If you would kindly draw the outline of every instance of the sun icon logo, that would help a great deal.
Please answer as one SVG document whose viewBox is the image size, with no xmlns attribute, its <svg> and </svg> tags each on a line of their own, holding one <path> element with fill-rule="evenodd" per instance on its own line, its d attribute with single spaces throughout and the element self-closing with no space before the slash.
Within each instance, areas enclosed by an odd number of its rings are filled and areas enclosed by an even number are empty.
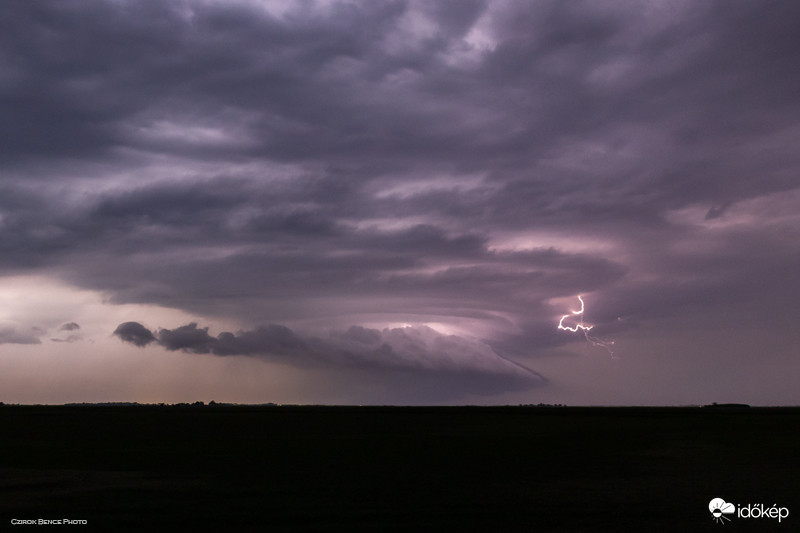
<svg viewBox="0 0 800 533">
<path fill-rule="evenodd" d="M 722 498 L 714 498 L 709 503 L 709 510 L 712 515 L 712 519 L 716 522 L 724 524 L 726 521 L 730 521 L 731 519 L 724 515 L 733 514 L 736 509 L 734 504 L 725 502 Z"/>
</svg>

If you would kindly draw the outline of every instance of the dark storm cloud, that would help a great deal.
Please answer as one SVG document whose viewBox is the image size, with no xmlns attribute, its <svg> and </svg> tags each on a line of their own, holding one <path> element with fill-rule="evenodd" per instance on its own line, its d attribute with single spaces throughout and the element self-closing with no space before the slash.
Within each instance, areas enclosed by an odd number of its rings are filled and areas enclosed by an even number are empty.
<svg viewBox="0 0 800 533">
<path fill-rule="evenodd" d="M 264 354 L 280 355 L 295 354 L 306 348 L 305 343 L 301 340 L 286 326 L 272 325 L 258 328 L 252 331 L 242 331 L 237 334 L 229 332 L 223 332 L 216 338 L 208 334 L 208 328 L 198 328 L 196 322 L 170 330 L 166 329 L 160 329 L 157 334 L 157 342 L 169 351 L 182 350 L 194 353 L 212 353 L 216 355 L 241 355 Z"/>
<path fill-rule="evenodd" d="M 197 328 L 197 323 L 191 323 L 172 330 L 161 329 L 158 333 L 158 342 L 168 350 L 184 350 L 196 353 L 209 353 L 211 350 L 211 344 L 217 341 L 208 334 L 208 328 Z"/>
<path fill-rule="evenodd" d="M 127 322 L 119 325 L 114 333 L 123 341 L 142 346 L 154 341 L 169 351 L 181 350 L 192 353 L 222 355 L 250 355 L 257 354 L 284 355 L 298 352 L 306 347 L 305 343 L 297 337 L 288 327 L 276 325 L 271 325 L 251 331 L 241 331 L 237 334 L 222 332 L 216 337 L 209 335 L 207 327 L 199 328 L 195 322 L 172 329 L 161 328 L 155 334 L 137 322 Z"/>
<path fill-rule="evenodd" d="M 70 322 L 62 325 L 59 329 L 59 331 L 72 331 L 81 330 L 80 325 L 74 322 Z"/>
<path fill-rule="evenodd" d="M 252 156 L 284 161 L 371 163 L 381 169 L 431 163 L 517 172 L 528 167 L 528 180 L 550 182 L 530 165 L 568 140 L 612 140 L 616 129 L 672 118 L 659 128 L 687 155 L 675 162 L 657 161 L 672 185 L 664 191 L 676 194 L 691 182 L 697 195 L 721 194 L 726 177 L 717 171 L 698 181 L 712 151 L 736 155 L 724 144 L 751 134 L 766 113 L 792 105 L 798 80 L 791 76 L 792 5 L 784 2 L 766 10 L 745 2 L 703 4 L 660 22 L 657 13 L 646 19 L 645 10 L 543 2 L 500 10 L 485 30 L 496 42 L 493 49 L 475 53 L 475 65 L 459 65 L 457 51 L 466 33 L 484 11 L 483 3 L 421 8 L 408 2 L 378 2 L 358 6 L 334 5 L 325 14 L 299 10 L 281 19 L 252 4 L 83 4 L 56 6 L 35 2 L 6 7 L 3 28 L 8 69 L 5 75 L 6 121 L 19 127 L 3 146 L 10 158 L 33 152 L 39 156 L 100 156 L 116 146 L 201 158 Z M 221 128 L 230 134 L 245 122 L 247 142 L 230 146 L 202 128 Z M 762 190 L 788 185 L 763 178 L 750 186 Z M 414 14 L 429 19 L 418 28 L 404 18 Z M 654 26 L 649 32 L 637 31 L 637 24 Z M 634 141 L 622 133 L 619 143 Z M 747 188 L 730 195 L 747 195 Z M 428 36 L 425 23 L 435 28 Z"/>
<path fill-rule="evenodd" d="M 797 240 L 792 232 L 800 172 L 796 143 L 800 125 L 800 76 L 795 66 L 797 3 L 728 1 L 678 2 L 388 2 L 298 4 L 271 11 L 259 2 L 15 2 L 0 7 L 0 239 L 0 273 L 43 272 L 104 293 L 114 303 L 150 303 L 240 321 L 247 331 L 213 336 L 195 324 L 153 333 L 131 322 L 114 333 L 127 342 L 222 355 L 314 349 L 309 336 L 255 327 L 264 323 L 316 320 L 341 328 L 360 321 L 394 323 L 394 315 L 416 315 L 418 322 L 485 323 L 479 334 L 501 353 L 525 356 L 575 339 L 553 327 L 576 294 L 591 294 L 590 314 L 599 331 L 618 332 L 646 320 L 685 316 L 709 316 L 731 305 L 768 324 L 762 311 L 796 291 Z M 337 343 L 359 342 L 344 335 Z"/>
<path fill-rule="evenodd" d="M 528 387 L 545 383 L 544 378 L 532 370 L 499 356 L 486 344 L 454 335 L 445 335 L 425 326 L 377 329 L 352 326 L 344 332 L 334 332 L 327 336 L 300 336 L 291 329 L 280 325 L 270 325 L 236 333 L 224 332 L 215 337 L 208 333 L 208 327 L 199 328 L 195 322 L 172 329 L 160 329 L 154 334 L 135 321 L 120 324 L 115 333 L 121 340 L 141 347 L 153 341 L 169 351 L 181 350 L 190 353 L 223 356 L 241 355 L 267 357 L 302 366 L 310 364 L 332 364 L 375 369 L 419 372 L 423 374 L 466 375 L 474 378 L 487 377 L 497 388 L 505 378 L 507 387 L 518 388 L 524 381 Z"/>
<path fill-rule="evenodd" d="M 126 322 L 119 325 L 112 334 L 117 336 L 123 341 L 133 344 L 139 347 L 143 347 L 156 340 L 151 331 L 146 328 L 141 324 L 136 322 Z"/>
</svg>

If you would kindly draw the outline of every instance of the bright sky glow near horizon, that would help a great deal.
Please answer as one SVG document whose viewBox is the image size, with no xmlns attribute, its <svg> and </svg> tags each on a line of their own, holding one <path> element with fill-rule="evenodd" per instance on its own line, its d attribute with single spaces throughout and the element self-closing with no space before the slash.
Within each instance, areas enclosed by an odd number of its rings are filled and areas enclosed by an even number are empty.
<svg viewBox="0 0 800 533">
<path fill-rule="evenodd" d="M 800 405 L 800 309 L 800 98 L 796 28 L 800 3 L 781 1 L 454 1 L 294 2 L 188 0 L 160 2 L 35 1 L 0 4 L 0 401 L 12 403 L 219 401 L 250 403 L 683 405 L 715 402 Z M 573 319 L 576 303 L 585 304 L 584 314 Z"/>
</svg>

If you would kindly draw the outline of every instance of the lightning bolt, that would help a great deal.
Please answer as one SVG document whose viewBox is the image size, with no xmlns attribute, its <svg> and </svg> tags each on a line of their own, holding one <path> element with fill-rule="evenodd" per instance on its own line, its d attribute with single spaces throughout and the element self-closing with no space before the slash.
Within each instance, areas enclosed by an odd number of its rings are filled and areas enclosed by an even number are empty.
<svg viewBox="0 0 800 533">
<path fill-rule="evenodd" d="M 579 310 L 573 311 L 562 316 L 558 324 L 558 329 L 566 331 L 575 332 L 582 331 L 587 342 L 594 346 L 604 347 L 612 358 L 616 358 L 613 349 L 614 341 L 602 339 L 588 334 L 594 327 L 594 325 L 584 325 L 584 318 L 585 304 L 581 295 L 577 295 L 578 299 L 581 305 Z M 565 319 L 580 315 L 580 322 L 572 327 L 563 325 Z"/>
<path fill-rule="evenodd" d="M 558 325 L 558 329 L 574 332 L 581 330 L 588 332 L 595 326 L 591 325 L 586 327 L 583 323 L 583 317 L 585 306 L 584 302 L 581 296 L 577 295 L 581 305 L 581 309 L 577 311 L 573 311 L 570 313 L 562 316 L 560 320 Z M 580 315 L 581 317 L 580 323 L 573 327 L 565 326 L 563 325 L 563 321 L 568 318 L 576 315 Z"/>
</svg>

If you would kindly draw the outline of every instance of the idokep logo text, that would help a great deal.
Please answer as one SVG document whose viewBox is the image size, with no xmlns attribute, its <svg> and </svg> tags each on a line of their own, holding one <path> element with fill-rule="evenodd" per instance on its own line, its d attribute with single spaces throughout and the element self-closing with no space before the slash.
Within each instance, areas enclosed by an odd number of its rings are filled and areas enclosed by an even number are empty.
<svg viewBox="0 0 800 533">
<path fill-rule="evenodd" d="M 733 517 L 745 519 L 777 519 L 779 523 L 790 515 L 787 507 L 781 507 L 776 504 L 770 506 L 762 503 L 752 504 L 750 503 L 737 506 L 720 498 L 713 498 L 709 503 L 708 507 L 714 521 L 723 524 L 730 522 Z"/>
</svg>

